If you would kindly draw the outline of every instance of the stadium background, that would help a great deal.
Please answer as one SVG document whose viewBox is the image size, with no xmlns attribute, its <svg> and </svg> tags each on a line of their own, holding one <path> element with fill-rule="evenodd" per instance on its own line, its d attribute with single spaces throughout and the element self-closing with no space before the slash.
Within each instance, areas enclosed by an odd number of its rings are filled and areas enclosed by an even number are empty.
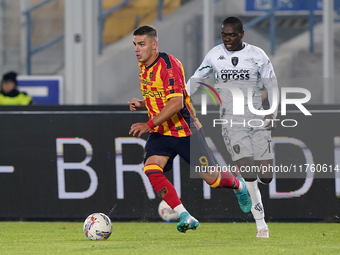
<svg viewBox="0 0 340 255">
<path fill-rule="evenodd" d="M 80 220 L 94 211 L 104 212 L 113 220 L 122 220 L 155 221 L 159 220 L 157 209 L 160 200 L 153 191 L 146 177 L 142 174 L 143 146 L 146 136 L 139 139 L 130 137 L 128 131 L 132 121 L 145 121 L 146 113 L 132 114 L 117 106 L 36 106 L 34 107 L 6 107 L 1 113 L 0 123 L 2 128 L 0 135 L 1 145 L 0 185 L 3 192 L 0 218 L 10 220 Z M 310 174 L 304 171 L 300 174 L 286 175 L 279 172 L 269 186 L 260 185 L 266 207 L 266 215 L 269 221 L 339 221 L 340 171 Z M 278 128 L 273 134 L 276 165 L 287 166 L 291 165 L 315 164 L 340 165 L 339 127 L 332 124 L 339 112 L 326 106 L 321 112 L 315 113 L 310 105 L 313 116 L 302 116 L 297 113 L 290 113 L 285 117 L 295 119 L 300 123 L 294 128 Z M 190 178 L 190 170 L 185 162 L 180 161 L 175 167 L 173 172 L 167 173 L 188 209 L 203 221 L 252 221 L 251 215 L 245 215 L 240 212 L 233 192 L 229 190 L 203 189 L 203 180 Z M 206 129 L 206 136 L 211 139 L 226 162 L 231 162 L 218 131 L 212 132 Z M 210 114 L 201 118 L 204 126 L 212 125 L 212 118 L 218 118 L 218 114 Z M 325 126 L 329 126 L 327 133 L 320 136 L 317 131 Z M 282 141 L 283 137 L 293 139 L 294 141 Z M 306 147 L 299 146 L 299 142 L 305 143 Z M 319 105 L 313 109 L 321 110 Z"/>
<path fill-rule="evenodd" d="M 1 0 L 1 71 L 16 70 L 22 75 L 61 77 L 63 82 L 58 84 L 61 106 L 40 105 L 29 107 L 1 107 L 0 164 L 2 199 L 1 220 L 81 220 L 94 211 L 101 211 L 107 214 L 114 220 L 159 220 L 156 207 L 160 201 L 147 187 L 141 176 L 142 146 L 143 141 L 129 137 L 128 132 L 130 125 L 137 120 L 144 121 L 146 113 L 130 114 L 124 104 L 132 97 L 141 97 L 137 81 L 138 69 L 131 42 L 131 30 L 139 24 L 151 23 L 158 29 L 160 37 L 160 49 L 176 56 L 183 64 L 188 78 L 200 63 L 204 55 L 202 34 L 203 20 L 203 1 L 164 1 L 164 12 L 160 18 L 157 1 L 130 1 L 106 18 L 102 35 L 104 47 L 99 55 L 98 35 L 89 44 L 86 40 L 78 42 L 75 38 L 86 38 L 87 24 L 91 19 L 85 15 L 75 29 L 83 36 L 70 39 L 67 34 L 55 44 L 33 55 L 28 64 L 27 37 L 31 39 L 33 49 L 66 32 L 68 25 L 65 12 L 69 2 L 60 0 L 48 1 L 41 7 L 31 12 L 32 28 L 30 35 L 26 31 L 27 17 L 21 13 L 31 7 L 45 1 Z M 303 0 L 295 0 L 289 5 L 289 1 L 273 1 L 277 3 L 286 2 L 291 9 L 276 11 L 276 43 L 274 55 L 271 46 L 268 18 L 246 30 L 245 41 L 260 46 L 271 58 L 281 87 L 304 87 L 313 94 L 308 109 L 314 110 L 311 117 L 306 117 L 294 109 L 284 118 L 298 119 L 299 125 L 295 128 L 278 128 L 273 134 L 274 139 L 285 137 L 294 138 L 304 142 L 311 153 L 314 164 L 340 165 L 339 125 L 338 114 L 340 109 L 338 73 L 328 79 L 323 76 L 323 23 L 316 23 L 314 29 L 314 51 L 310 52 L 309 14 Z M 315 174 L 313 179 L 302 176 L 291 178 L 277 176 L 276 187 L 261 186 L 268 221 L 316 221 L 339 222 L 338 212 L 340 208 L 340 184 L 337 172 L 324 176 Z M 212 190 L 209 198 L 204 195 L 202 180 L 190 179 L 187 164 L 180 162 L 175 180 L 183 201 L 188 208 L 203 221 L 253 221 L 250 215 L 245 216 L 240 213 L 232 192 Z M 219 38 L 218 25 L 225 16 L 237 15 L 247 22 L 267 13 L 265 8 L 272 1 L 214 1 L 213 27 L 215 33 L 213 43 Z M 302 164 L 307 163 L 306 150 L 293 143 L 279 144 L 275 147 L 275 164 Z M 339 70 L 339 24 L 334 22 L 334 70 Z M 218 132 L 208 134 L 226 161 L 230 160 Z M 330 81 L 334 84 L 332 98 L 323 99 L 323 84 Z M 73 47 L 78 47 L 84 58 L 75 60 L 71 68 L 69 51 Z M 322 1 L 315 1 L 316 6 L 315 17 L 322 18 Z M 90 17 L 94 17 L 97 25 L 98 1 L 86 2 L 95 7 Z M 120 2 L 103 0 L 104 11 Z M 199 116 L 206 126 L 215 115 Z M 293 192 L 303 187 L 305 191 Z M 98 32 L 94 26 L 93 35 Z M 338 0 L 333 1 L 338 8 Z M 80 62 L 82 67 L 76 68 Z M 31 65 L 30 73 L 27 65 Z M 168 175 L 172 180 L 172 173 Z"/>
</svg>

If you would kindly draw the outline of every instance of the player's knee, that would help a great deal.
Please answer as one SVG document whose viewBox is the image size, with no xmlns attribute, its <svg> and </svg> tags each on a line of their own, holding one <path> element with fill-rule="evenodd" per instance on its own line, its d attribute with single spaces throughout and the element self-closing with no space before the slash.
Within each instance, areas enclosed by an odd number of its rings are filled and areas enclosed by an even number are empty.
<svg viewBox="0 0 340 255">
<path fill-rule="evenodd" d="M 263 177 L 259 179 L 261 180 L 260 181 L 265 184 L 269 184 L 272 180 L 272 177 Z"/>
<path fill-rule="evenodd" d="M 253 182 L 258 179 L 255 177 L 244 177 L 244 180 L 247 182 Z"/>
</svg>

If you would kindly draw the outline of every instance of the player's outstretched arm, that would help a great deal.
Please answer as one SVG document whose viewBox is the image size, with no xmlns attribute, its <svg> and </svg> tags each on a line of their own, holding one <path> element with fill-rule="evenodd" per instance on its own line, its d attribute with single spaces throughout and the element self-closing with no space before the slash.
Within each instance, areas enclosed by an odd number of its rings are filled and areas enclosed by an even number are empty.
<svg viewBox="0 0 340 255">
<path fill-rule="evenodd" d="M 141 100 L 134 98 L 127 102 L 129 105 L 131 113 L 132 112 L 136 111 L 138 109 L 145 109 L 145 101 L 143 100 Z"/>
</svg>

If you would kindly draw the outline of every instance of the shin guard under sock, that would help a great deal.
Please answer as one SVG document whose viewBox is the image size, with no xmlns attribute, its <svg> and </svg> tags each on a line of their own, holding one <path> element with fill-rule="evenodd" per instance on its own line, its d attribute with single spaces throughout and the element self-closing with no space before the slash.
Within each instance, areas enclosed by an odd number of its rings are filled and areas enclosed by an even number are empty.
<svg viewBox="0 0 340 255">
<path fill-rule="evenodd" d="M 155 164 L 149 164 L 144 166 L 144 171 L 148 178 L 154 190 L 160 198 L 161 198 L 173 209 L 177 206 L 181 204 L 181 202 L 174 187 L 164 175 L 163 170 L 159 165 Z"/>
</svg>

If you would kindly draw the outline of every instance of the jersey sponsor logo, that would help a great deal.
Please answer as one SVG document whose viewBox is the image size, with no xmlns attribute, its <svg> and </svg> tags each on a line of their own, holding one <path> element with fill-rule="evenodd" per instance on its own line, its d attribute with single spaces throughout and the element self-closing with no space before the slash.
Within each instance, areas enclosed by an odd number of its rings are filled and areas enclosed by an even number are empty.
<svg viewBox="0 0 340 255">
<path fill-rule="evenodd" d="M 145 85 L 152 86 L 153 84 L 153 82 L 148 82 L 148 80 L 144 79 L 140 79 L 140 83 L 141 83 Z"/>
<path fill-rule="evenodd" d="M 261 59 L 255 58 L 254 58 L 246 58 L 242 60 L 246 62 L 257 63 L 261 61 Z"/>
<path fill-rule="evenodd" d="M 250 78 L 250 70 L 242 69 L 222 69 L 221 72 L 221 80 L 222 78 L 223 82 L 227 82 L 229 80 L 249 80 Z"/>
<path fill-rule="evenodd" d="M 222 69 L 221 72 L 223 74 L 238 74 L 242 73 L 249 74 L 250 70 L 244 69 Z"/>
<path fill-rule="evenodd" d="M 231 61 L 234 67 L 237 66 L 237 65 L 239 61 L 238 57 L 233 57 L 232 56 Z"/>
<path fill-rule="evenodd" d="M 222 55 L 221 54 L 217 60 L 225 60 L 225 57 Z"/>
<path fill-rule="evenodd" d="M 155 98 L 163 97 L 163 93 L 160 91 L 153 91 L 145 90 L 146 89 L 142 90 L 142 93 L 143 97 L 157 97 Z"/>
</svg>

